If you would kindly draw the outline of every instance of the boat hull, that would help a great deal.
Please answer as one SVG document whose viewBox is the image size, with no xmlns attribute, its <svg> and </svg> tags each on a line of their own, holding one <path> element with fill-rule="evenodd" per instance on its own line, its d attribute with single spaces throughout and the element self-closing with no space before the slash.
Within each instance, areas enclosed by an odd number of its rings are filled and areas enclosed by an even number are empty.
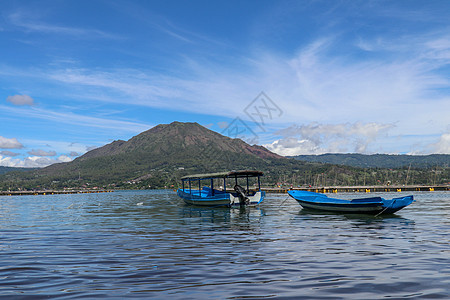
<svg viewBox="0 0 450 300">
<path fill-rule="evenodd" d="M 177 189 L 177 195 L 184 200 L 186 204 L 202 206 L 227 206 L 227 207 L 240 205 L 239 198 L 231 193 L 220 191 L 215 190 L 215 195 L 211 195 L 210 189 L 206 187 L 202 190 Z M 249 204 L 247 205 L 253 206 L 258 204 L 262 202 L 265 196 L 265 192 L 260 191 L 249 197 Z"/>
<path fill-rule="evenodd" d="M 361 205 L 339 204 L 334 204 L 330 203 L 330 204 L 317 203 L 299 200 L 300 199 L 294 199 L 303 207 L 309 209 L 319 210 L 323 210 L 337 212 L 360 213 L 373 213 L 375 214 L 383 210 L 382 204 L 367 204 Z"/>
<path fill-rule="evenodd" d="M 301 191 L 289 191 L 288 194 L 298 202 L 303 208 L 324 211 L 350 213 L 373 214 L 392 214 L 414 202 L 413 196 L 400 197 L 387 200 L 380 197 L 373 197 L 361 199 L 346 200 L 340 199 L 330 198 L 323 194 Z"/>
</svg>

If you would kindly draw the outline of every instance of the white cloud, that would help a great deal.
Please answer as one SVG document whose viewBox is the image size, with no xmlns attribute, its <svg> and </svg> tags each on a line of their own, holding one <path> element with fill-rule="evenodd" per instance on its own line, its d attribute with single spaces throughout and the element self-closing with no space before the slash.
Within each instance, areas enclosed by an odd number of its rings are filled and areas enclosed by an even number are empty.
<svg viewBox="0 0 450 300">
<path fill-rule="evenodd" d="M 16 167 L 35 168 L 40 168 L 48 166 L 55 163 L 68 162 L 72 161 L 68 156 L 62 155 L 55 159 L 51 159 L 47 157 L 43 157 L 35 156 L 28 157 L 22 160 L 20 159 L 16 159 L 9 157 L 4 157 L 0 155 L 0 166 Z"/>
<path fill-rule="evenodd" d="M 47 145 L 56 150 L 46 151 L 40 149 L 27 152 L 31 156 L 24 158 L 16 158 L 21 154 L 8 151 L 0 151 L 0 166 L 23 167 L 44 167 L 51 164 L 70 161 L 77 156 L 86 152 L 86 146 L 82 144 L 58 141 L 25 139 L 26 144 L 41 145 Z M 48 156 L 57 156 L 59 153 L 66 153 L 60 156 L 51 158 Z"/>
<path fill-rule="evenodd" d="M 58 162 L 68 162 L 72 161 L 72 157 L 71 159 L 70 157 L 65 155 L 62 155 L 58 157 Z"/>
<path fill-rule="evenodd" d="M 8 96 L 6 100 L 11 103 L 15 105 L 22 106 L 26 105 L 30 105 L 30 106 L 34 105 L 34 99 L 27 95 L 15 95 L 13 96 Z"/>
<path fill-rule="evenodd" d="M 2 136 L 0 136 L 0 148 L 3 149 L 19 149 L 23 148 L 23 145 L 15 138 L 6 138 Z"/>
<path fill-rule="evenodd" d="M 432 153 L 443 154 L 450 154 L 450 132 L 442 134 L 438 142 L 430 146 L 433 148 Z"/>
<path fill-rule="evenodd" d="M 366 153 L 375 152 L 371 148 L 372 145 L 379 137 L 386 136 L 388 131 L 396 127 L 391 124 L 365 123 L 356 122 L 352 124 L 348 123 L 338 124 L 326 124 L 312 123 L 304 125 L 293 125 L 285 129 L 279 130 L 276 134 L 283 136 L 283 138 L 265 146 L 270 150 L 281 155 L 317 154 L 347 152 Z"/>
<path fill-rule="evenodd" d="M 268 149 L 273 152 L 283 156 L 292 156 L 306 154 L 322 154 L 324 149 L 320 149 L 314 142 L 307 140 L 300 140 L 296 138 L 290 137 L 288 138 L 282 139 L 274 141 L 274 143 L 263 145 Z"/>
</svg>

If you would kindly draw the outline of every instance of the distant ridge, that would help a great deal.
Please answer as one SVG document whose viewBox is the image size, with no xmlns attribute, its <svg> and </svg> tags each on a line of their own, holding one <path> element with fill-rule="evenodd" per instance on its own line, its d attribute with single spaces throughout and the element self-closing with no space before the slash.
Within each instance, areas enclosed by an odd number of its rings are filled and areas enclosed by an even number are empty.
<svg viewBox="0 0 450 300">
<path fill-rule="evenodd" d="M 359 154 L 336 154 L 328 153 L 330 154 L 314 155 L 305 155 L 291 156 L 299 161 L 324 163 L 356 167 L 369 168 L 399 168 L 406 167 L 423 168 L 436 167 L 434 166 L 446 167 L 450 166 L 450 155 L 446 154 L 418 155 L 400 155 L 378 154 L 369 155 Z"/>
<path fill-rule="evenodd" d="M 37 168 L 28 168 L 14 167 L 10 167 L 0 166 L 0 175 L 3 174 L 10 173 L 8 172 L 23 171 L 28 171 L 36 169 Z"/>
</svg>

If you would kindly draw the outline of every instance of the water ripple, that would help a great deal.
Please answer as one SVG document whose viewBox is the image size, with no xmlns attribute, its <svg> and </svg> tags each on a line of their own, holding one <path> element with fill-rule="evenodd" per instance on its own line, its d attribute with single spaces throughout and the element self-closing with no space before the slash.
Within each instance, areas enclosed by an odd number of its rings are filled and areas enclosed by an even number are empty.
<svg viewBox="0 0 450 300">
<path fill-rule="evenodd" d="M 416 202 L 396 215 L 378 217 L 359 215 L 346 215 L 305 211 L 295 202 L 282 195 L 269 195 L 260 207 L 239 209 L 205 208 L 184 205 L 172 191 L 137 191 L 100 194 L 6 197 L 0 198 L 0 299 L 92 298 L 251 299 L 273 298 L 292 299 L 422 299 L 427 298 L 450 299 L 450 245 L 449 192 L 417 193 Z"/>
</svg>

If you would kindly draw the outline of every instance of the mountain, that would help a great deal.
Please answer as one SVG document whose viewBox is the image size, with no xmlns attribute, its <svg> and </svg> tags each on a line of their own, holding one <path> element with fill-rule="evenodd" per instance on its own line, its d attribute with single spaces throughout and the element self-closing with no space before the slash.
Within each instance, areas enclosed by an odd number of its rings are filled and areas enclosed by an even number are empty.
<svg viewBox="0 0 450 300">
<path fill-rule="evenodd" d="M 127 141 L 118 140 L 99 148 L 90 151 L 71 162 L 55 164 L 23 175 L 10 176 L 9 181 L 15 180 L 27 187 L 39 186 L 44 187 L 61 187 L 82 185 L 117 186 L 125 186 L 137 183 L 147 184 L 151 187 L 158 186 L 163 186 L 168 182 L 187 174 L 201 172 L 214 172 L 237 169 L 263 169 L 269 171 L 276 166 L 275 173 L 280 172 L 280 167 L 284 165 L 304 165 L 273 153 L 261 146 L 252 146 L 239 139 L 233 139 L 210 130 L 196 123 L 188 123 L 174 122 L 170 124 L 161 124 L 134 137 Z"/>
<path fill-rule="evenodd" d="M 446 154 L 418 155 L 399 155 L 377 154 L 372 155 L 354 154 L 323 154 L 321 155 L 301 155 L 291 157 L 297 160 L 307 162 L 327 163 L 328 164 L 343 165 L 355 167 L 368 168 L 397 168 L 408 167 L 410 166 L 414 168 L 428 168 L 438 166 L 446 167 L 450 166 L 450 155 Z"/>
<path fill-rule="evenodd" d="M 170 124 L 161 124 L 134 137 L 127 141 L 119 140 L 100 148 L 95 149 L 78 158 L 78 161 L 83 161 L 94 158 L 108 156 L 118 155 L 126 153 L 142 153 L 151 154 L 155 156 L 174 157 L 179 157 L 185 159 L 187 152 L 196 156 L 200 153 L 206 155 L 205 149 L 214 149 L 214 151 L 240 153 L 256 156 L 260 158 L 282 158 L 282 157 L 260 146 L 251 146 L 239 139 L 233 139 L 210 130 L 196 123 L 188 123 L 174 122 Z M 201 152 L 197 153 L 200 148 Z"/>
</svg>

